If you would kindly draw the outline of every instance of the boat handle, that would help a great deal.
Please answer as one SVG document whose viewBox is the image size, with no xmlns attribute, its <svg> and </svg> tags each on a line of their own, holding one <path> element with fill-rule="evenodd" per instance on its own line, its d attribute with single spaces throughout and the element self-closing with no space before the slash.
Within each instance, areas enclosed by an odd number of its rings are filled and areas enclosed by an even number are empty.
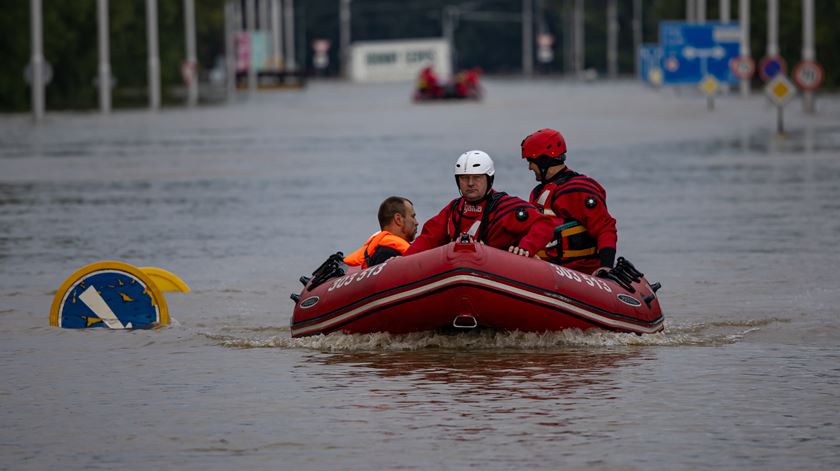
<svg viewBox="0 0 840 471">
<path fill-rule="evenodd" d="M 477 327 L 478 323 L 475 317 L 471 315 L 462 314 L 457 316 L 453 319 L 452 325 L 456 328 L 467 329 L 472 329 Z M 466 323 L 461 323 L 460 320 L 466 321 Z"/>
</svg>

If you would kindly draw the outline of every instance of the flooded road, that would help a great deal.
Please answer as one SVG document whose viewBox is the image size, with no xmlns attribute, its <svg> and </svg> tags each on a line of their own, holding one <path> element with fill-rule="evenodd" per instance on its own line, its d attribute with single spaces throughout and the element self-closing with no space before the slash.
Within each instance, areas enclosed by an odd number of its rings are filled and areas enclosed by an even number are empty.
<svg viewBox="0 0 840 471">
<path fill-rule="evenodd" d="M 301 93 L 268 93 L 230 105 L 159 113 L 52 114 L 36 129 L 25 116 L 0 116 L 0 374 L 0 469 L 147 469 L 154 466 L 184 469 L 421 469 L 510 468 L 675 469 L 828 469 L 840 466 L 840 252 L 840 98 L 820 97 L 818 116 L 804 116 L 797 101 L 786 110 L 787 137 L 775 137 L 775 112 L 762 97 L 721 99 L 710 113 L 703 97 L 650 90 L 634 83 L 602 83 L 488 81 L 485 102 L 411 105 L 409 84 L 371 85 L 314 83 Z M 422 222 L 457 195 L 451 165 L 462 151 L 478 147 L 495 158 L 497 189 L 525 197 L 536 182 L 518 155 L 521 138 L 541 127 L 560 128 L 569 143 L 568 165 L 604 184 L 619 231 L 618 252 L 664 288 L 658 293 L 666 315 L 665 333 L 645 337 L 597 332 L 337 336 L 290 339 L 288 325 L 299 276 L 310 273 L 330 252 L 355 250 L 376 227 L 376 207 L 394 193 L 411 198 Z M 106 258 L 165 268 L 185 279 L 193 293 L 166 295 L 174 325 L 150 331 L 63 330 L 47 326 L 54 290 L 78 267 Z"/>
</svg>

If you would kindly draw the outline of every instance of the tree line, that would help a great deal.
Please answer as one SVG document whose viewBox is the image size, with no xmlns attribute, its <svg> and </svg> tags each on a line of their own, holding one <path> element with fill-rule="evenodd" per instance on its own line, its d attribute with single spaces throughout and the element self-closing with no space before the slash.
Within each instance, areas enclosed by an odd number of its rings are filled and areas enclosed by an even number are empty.
<svg viewBox="0 0 840 471">
<path fill-rule="evenodd" d="M 498 13 L 495 20 L 476 21 L 463 16 L 455 30 L 456 68 L 479 66 L 488 74 L 517 74 L 521 67 L 521 23 L 516 18 L 522 7 L 522 0 L 399 0 L 352 0 L 352 35 L 353 41 L 437 37 L 442 36 L 442 13 L 445 6 L 471 7 L 478 11 Z M 94 85 L 98 64 L 96 0 L 43 0 L 44 55 L 52 69 L 52 79 L 46 90 L 47 109 L 84 109 L 97 107 L 97 92 Z M 111 68 L 116 81 L 112 99 L 115 107 L 146 106 L 147 96 L 146 0 L 109 1 Z M 5 2 L 0 21 L 0 50 L 4 51 L 5 64 L 0 70 L 0 111 L 29 110 L 29 90 L 22 73 L 30 58 L 30 13 L 28 0 Z M 330 39 L 329 66 L 320 74 L 333 77 L 339 75 L 339 0 L 296 0 L 295 5 L 296 55 L 301 66 L 312 72 L 312 40 Z M 182 85 L 180 67 L 185 55 L 183 2 L 179 0 L 159 0 L 159 43 L 164 104 L 182 100 L 170 92 Z M 815 36 L 817 58 L 826 71 L 823 90 L 840 87 L 840 27 L 840 0 L 815 0 L 816 25 Z M 196 2 L 196 29 L 200 76 L 205 77 L 224 57 L 224 0 L 200 0 Z M 537 73 L 561 74 L 572 68 L 563 62 L 572 0 L 533 1 L 544 8 L 534 16 L 538 29 L 555 35 L 553 63 L 546 65 L 537 64 Z M 603 74 L 606 70 L 606 0 L 587 0 L 585 19 L 586 44 L 585 65 Z M 791 69 L 801 57 L 802 19 L 801 0 L 779 2 L 779 47 Z M 643 42 L 657 42 L 659 21 L 683 19 L 686 2 L 672 0 L 643 0 Z M 633 74 L 634 68 L 632 1 L 618 1 L 620 74 Z M 766 49 L 766 0 L 751 0 L 751 52 L 757 63 Z M 718 1 L 707 0 L 707 19 L 718 18 Z M 731 18 L 738 18 L 738 0 L 731 0 Z"/>
</svg>

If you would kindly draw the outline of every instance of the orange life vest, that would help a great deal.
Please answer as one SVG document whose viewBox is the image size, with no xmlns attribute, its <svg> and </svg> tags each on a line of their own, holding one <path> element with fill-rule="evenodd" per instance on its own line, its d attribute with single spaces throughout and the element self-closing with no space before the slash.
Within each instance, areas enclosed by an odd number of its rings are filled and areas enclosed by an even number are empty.
<svg viewBox="0 0 840 471">
<path fill-rule="evenodd" d="M 370 258 L 379 246 L 388 247 L 397 250 L 401 255 L 407 250 L 410 244 L 402 238 L 394 235 L 387 231 L 378 231 L 369 237 L 364 245 L 344 258 L 344 263 L 351 266 L 360 266 L 364 269 L 369 267 Z"/>
</svg>

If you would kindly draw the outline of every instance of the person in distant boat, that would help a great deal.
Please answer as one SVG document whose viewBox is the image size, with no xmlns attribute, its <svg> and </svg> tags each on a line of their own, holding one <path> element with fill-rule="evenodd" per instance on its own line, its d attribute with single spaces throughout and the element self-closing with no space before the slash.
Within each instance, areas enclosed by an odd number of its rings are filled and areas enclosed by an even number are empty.
<svg viewBox="0 0 840 471">
<path fill-rule="evenodd" d="M 418 75 L 417 86 L 417 90 L 420 96 L 428 98 L 438 98 L 442 97 L 444 92 L 443 88 L 439 82 L 437 75 L 434 72 L 433 68 L 430 65 L 423 68 Z"/>
<path fill-rule="evenodd" d="M 554 239 L 537 255 L 541 258 L 572 269 L 596 275 L 613 267 L 616 254 L 617 240 L 616 222 L 607 209 L 605 190 L 598 182 L 591 178 L 570 170 L 565 164 L 567 146 L 564 137 L 555 129 L 545 128 L 532 133 L 521 142 L 521 155 L 539 183 L 530 194 L 530 202 L 554 221 Z"/>
<path fill-rule="evenodd" d="M 467 234 L 470 239 L 500 249 L 509 251 L 519 255 L 530 256 L 543 248 L 552 238 L 554 228 L 550 219 L 543 215 L 531 204 L 523 200 L 492 189 L 495 171 L 493 161 L 487 153 L 479 150 L 464 152 L 457 160 L 454 174 L 461 196 L 448 203 L 439 213 L 424 224 L 420 235 L 405 252 L 406 256 L 444 245 L 452 241 L 459 240 L 462 234 Z"/>
<path fill-rule="evenodd" d="M 378 212 L 378 218 L 381 230 L 371 235 L 364 245 L 343 259 L 346 264 L 352 266 L 360 266 L 364 269 L 384 262 L 392 257 L 402 255 L 409 246 L 410 242 L 414 240 L 417 230 L 416 214 L 411 201 L 406 198 L 397 196 L 390 196 L 381 203 Z"/>
</svg>

